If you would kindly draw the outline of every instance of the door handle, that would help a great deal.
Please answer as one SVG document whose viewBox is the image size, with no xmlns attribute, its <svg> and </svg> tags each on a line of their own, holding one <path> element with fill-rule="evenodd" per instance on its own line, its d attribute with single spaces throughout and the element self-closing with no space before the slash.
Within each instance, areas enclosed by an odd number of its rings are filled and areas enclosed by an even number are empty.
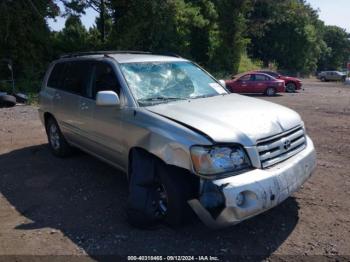
<svg viewBox="0 0 350 262">
<path fill-rule="evenodd" d="M 85 104 L 87 103 L 81 103 L 80 108 L 82 110 L 87 110 L 89 107 Z"/>
</svg>

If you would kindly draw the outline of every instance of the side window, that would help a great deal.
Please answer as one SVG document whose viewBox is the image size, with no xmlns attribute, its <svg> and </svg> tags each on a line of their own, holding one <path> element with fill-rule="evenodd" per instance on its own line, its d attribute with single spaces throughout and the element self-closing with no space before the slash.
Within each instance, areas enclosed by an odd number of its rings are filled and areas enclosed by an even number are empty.
<svg viewBox="0 0 350 262">
<path fill-rule="evenodd" d="M 96 63 L 94 69 L 94 74 L 92 82 L 94 98 L 96 97 L 97 92 L 102 91 L 113 91 L 120 95 L 120 85 L 116 75 L 115 74 L 112 68 L 109 64 L 101 62 L 100 63 Z"/>
<path fill-rule="evenodd" d="M 243 76 L 239 79 L 242 81 L 249 81 L 251 79 L 251 75 L 249 74 L 244 76 Z"/>
<path fill-rule="evenodd" d="M 268 79 L 265 75 L 257 74 L 255 76 L 255 81 L 267 81 Z"/>
<path fill-rule="evenodd" d="M 67 63 L 64 71 L 63 84 L 63 89 L 66 91 L 77 94 L 81 95 L 85 95 L 87 88 L 89 84 L 90 76 L 89 72 L 90 68 L 90 63 L 88 62 L 81 61 L 77 61 L 75 62 L 71 62 Z"/>
<path fill-rule="evenodd" d="M 63 87 L 59 86 L 62 84 L 61 81 L 62 74 L 64 69 L 64 63 L 58 63 L 56 64 L 55 64 L 53 69 L 52 70 L 48 80 L 47 86 L 50 87 L 59 89 Z"/>
</svg>

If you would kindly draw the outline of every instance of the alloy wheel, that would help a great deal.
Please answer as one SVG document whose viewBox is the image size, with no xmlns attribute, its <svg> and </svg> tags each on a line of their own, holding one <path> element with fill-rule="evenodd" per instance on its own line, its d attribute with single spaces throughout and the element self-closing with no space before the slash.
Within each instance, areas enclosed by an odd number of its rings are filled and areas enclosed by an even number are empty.
<svg viewBox="0 0 350 262">
<path fill-rule="evenodd" d="M 60 146 L 60 138 L 59 131 L 57 125 L 53 123 L 53 124 L 50 125 L 49 129 L 50 139 L 50 143 L 53 149 L 55 150 L 59 150 Z"/>
</svg>

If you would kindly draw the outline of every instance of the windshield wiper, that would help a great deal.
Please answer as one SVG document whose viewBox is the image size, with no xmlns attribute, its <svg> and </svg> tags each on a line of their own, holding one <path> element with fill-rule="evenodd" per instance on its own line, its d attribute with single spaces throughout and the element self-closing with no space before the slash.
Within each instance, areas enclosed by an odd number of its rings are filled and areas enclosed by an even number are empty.
<svg viewBox="0 0 350 262">
<path fill-rule="evenodd" d="M 144 98 L 137 100 L 139 101 L 146 102 L 159 101 L 176 100 L 186 100 L 185 98 L 173 97 L 162 96 L 158 96 L 156 97 Z"/>
<path fill-rule="evenodd" d="M 195 99 L 204 98 L 216 96 L 217 95 L 201 95 L 199 96 L 194 97 L 191 99 Z"/>
<path fill-rule="evenodd" d="M 138 102 L 142 104 L 143 104 L 152 103 L 150 104 L 157 103 L 165 103 L 170 101 L 183 100 L 187 100 L 184 98 L 174 97 L 162 96 L 158 96 L 156 97 L 152 97 L 139 99 Z"/>
</svg>

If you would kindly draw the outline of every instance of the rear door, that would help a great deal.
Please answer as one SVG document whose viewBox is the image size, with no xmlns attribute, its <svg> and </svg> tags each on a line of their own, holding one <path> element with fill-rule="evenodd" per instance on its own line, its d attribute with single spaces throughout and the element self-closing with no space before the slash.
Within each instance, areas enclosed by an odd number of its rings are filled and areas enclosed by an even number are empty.
<svg viewBox="0 0 350 262">
<path fill-rule="evenodd" d="M 254 83 L 252 88 L 252 92 L 257 93 L 264 93 L 265 91 L 268 86 L 269 82 L 269 78 L 267 76 L 260 74 L 255 74 L 253 80 L 254 78 Z"/>
<path fill-rule="evenodd" d="M 62 131 L 65 135 L 68 140 L 75 140 L 79 139 L 79 100 L 83 90 L 86 83 L 87 76 L 86 69 L 82 63 L 78 61 L 71 61 L 67 62 L 63 62 L 62 65 L 64 65 L 59 82 L 55 91 L 53 102 L 53 109 L 54 115 L 58 122 Z"/>
<path fill-rule="evenodd" d="M 327 80 L 335 80 L 335 76 L 334 72 L 327 72 Z"/>
</svg>

